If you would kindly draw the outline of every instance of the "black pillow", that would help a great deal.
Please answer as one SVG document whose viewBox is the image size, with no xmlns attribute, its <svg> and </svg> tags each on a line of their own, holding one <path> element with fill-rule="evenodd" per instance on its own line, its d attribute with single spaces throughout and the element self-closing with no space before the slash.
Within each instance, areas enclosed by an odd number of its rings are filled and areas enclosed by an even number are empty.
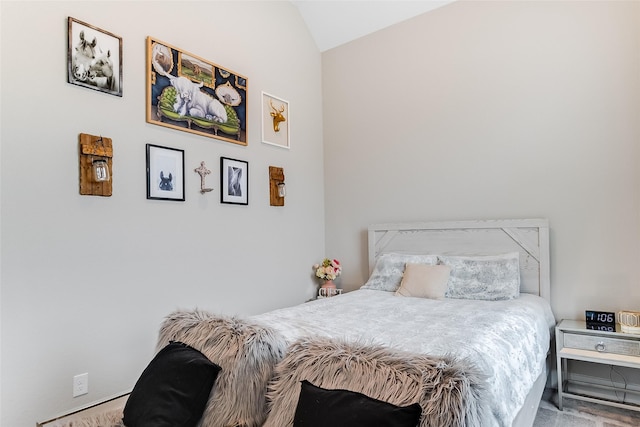
<svg viewBox="0 0 640 427">
<path fill-rule="evenodd" d="M 212 362 L 199 351 L 185 344 L 178 342 L 171 342 L 153 358 L 136 383 L 125 405 L 123 422 L 128 427 L 194 427 L 202 416 L 213 386 L 221 368 Z"/>
<path fill-rule="evenodd" d="M 417 403 L 403 407 L 397 406 L 390 403 L 375 399 L 360 393 L 346 390 L 327 390 L 316 386 L 303 379 L 300 394 L 294 417 L 293 427 L 417 427 L 421 414 L 421 406 Z"/>
</svg>

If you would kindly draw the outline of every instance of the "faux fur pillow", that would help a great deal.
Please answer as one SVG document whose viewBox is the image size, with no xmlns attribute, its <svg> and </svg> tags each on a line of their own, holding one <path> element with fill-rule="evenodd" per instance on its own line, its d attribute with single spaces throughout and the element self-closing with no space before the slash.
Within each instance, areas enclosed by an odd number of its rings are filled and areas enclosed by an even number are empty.
<svg viewBox="0 0 640 427">
<path fill-rule="evenodd" d="M 379 256 L 377 260 L 373 271 L 369 279 L 360 289 L 378 290 L 382 291 L 395 292 L 400 285 L 406 263 L 424 264 L 433 265 L 437 264 L 438 259 L 436 255 L 419 255 L 391 253 L 387 253 Z"/>
<path fill-rule="evenodd" d="M 414 297 L 435 299 L 444 298 L 447 288 L 451 267 L 444 265 L 431 265 L 407 263 L 405 268 L 400 287 L 396 292 L 396 296 Z"/>
</svg>

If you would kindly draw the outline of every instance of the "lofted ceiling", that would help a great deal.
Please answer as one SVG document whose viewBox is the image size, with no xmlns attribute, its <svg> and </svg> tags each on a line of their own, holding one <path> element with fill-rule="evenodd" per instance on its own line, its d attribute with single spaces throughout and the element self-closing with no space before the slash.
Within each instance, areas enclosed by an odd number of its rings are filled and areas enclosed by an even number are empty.
<svg viewBox="0 0 640 427">
<path fill-rule="evenodd" d="M 322 52 L 397 23 L 450 3 L 456 0 L 290 0 L 298 9 L 315 41 L 318 49 Z"/>
</svg>

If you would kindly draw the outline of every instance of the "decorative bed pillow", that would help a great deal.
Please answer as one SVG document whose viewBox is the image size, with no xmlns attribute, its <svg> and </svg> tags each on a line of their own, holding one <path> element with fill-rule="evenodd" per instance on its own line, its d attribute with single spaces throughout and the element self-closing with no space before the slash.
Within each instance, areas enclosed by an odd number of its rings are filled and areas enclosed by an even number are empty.
<svg viewBox="0 0 640 427">
<path fill-rule="evenodd" d="M 451 267 L 451 272 L 448 283 L 448 288 L 446 294 L 446 298 L 486 300 L 506 300 L 519 298 L 520 288 L 519 252 L 490 256 L 438 256 L 440 263 Z"/>
<path fill-rule="evenodd" d="M 407 263 L 405 269 L 400 286 L 396 292 L 396 296 L 414 297 L 435 299 L 444 298 L 447 290 L 447 286 L 451 270 L 450 266 L 444 265 L 431 265 Z"/>
<path fill-rule="evenodd" d="M 322 427 L 326 426 L 337 427 L 417 427 L 421 414 L 421 407 L 417 402 L 407 406 L 397 406 L 390 403 L 372 398 L 364 394 L 352 391 L 339 389 L 323 389 L 312 384 L 304 379 L 301 384 L 301 389 L 294 417 L 293 427 Z"/>
<path fill-rule="evenodd" d="M 378 290 L 391 292 L 395 292 L 399 287 L 405 267 L 405 264 L 410 263 L 419 264 L 436 265 L 438 260 L 437 255 L 418 255 L 391 253 L 386 253 L 378 257 L 373 271 L 369 279 L 360 289 Z"/>
<path fill-rule="evenodd" d="M 185 344 L 178 342 L 172 342 L 160 350 L 143 372 L 130 395 L 123 411 L 124 415 L 123 421 L 127 427 L 195 427 L 202 416 L 212 388 L 221 369 L 218 365 L 213 363 L 199 351 Z"/>
</svg>

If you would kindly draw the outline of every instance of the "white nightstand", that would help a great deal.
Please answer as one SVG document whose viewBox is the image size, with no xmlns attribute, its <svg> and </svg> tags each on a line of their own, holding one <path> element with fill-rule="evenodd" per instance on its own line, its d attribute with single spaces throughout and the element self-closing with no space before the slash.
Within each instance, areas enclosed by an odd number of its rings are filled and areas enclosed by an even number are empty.
<svg viewBox="0 0 640 427">
<path fill-rule="evenodd" d="M 640 396 L 638 391 L 597 384 L 589 384 L 573 382 L 568 379 L 567 360 L 576 360 L 609 365 L 640 369 L 640 335 L 592 330 L 586 329 L 585 321 L 563 320 L 556 326 L 556 340 L 558 387 L 558 407 L 562 411 L 564 398 L 576 399 L 639 411 L 640 405 L 620 401 L 618 396 L 629 394 Z M 593 390 L 593 395 L 589 394 Z M 620 330 L 618 326 L 616 330 Z"/>
</svg>

